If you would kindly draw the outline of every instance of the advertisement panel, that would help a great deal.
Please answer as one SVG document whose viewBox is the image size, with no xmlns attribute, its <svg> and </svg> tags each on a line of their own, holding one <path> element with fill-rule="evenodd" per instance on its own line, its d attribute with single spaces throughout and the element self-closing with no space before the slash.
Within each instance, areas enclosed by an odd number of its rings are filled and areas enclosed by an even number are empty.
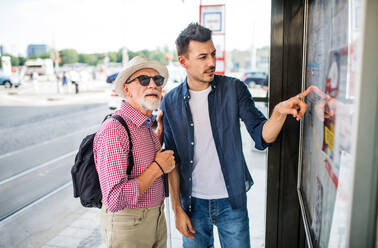
<svg viewBox="0 0 378 248">
<path fill-rule="evenodd" d="M 303 88 L 313 86 L 313 92 L 305 99 L 308 106 L 308 111 L 302 122 L 299 167 L 299 178 L 298 189 L 302 211 L 305 221 L 309 247 L 348 247 L 348 227 L 350 220 L 350 210 L 352 202 L 353 172 L 355 167 L 352 161 L 353 155 L 351 149 L 353 133 L 356 129 L 354 119 L 356 115 L 356 105 L 355 90 L 356 86 L 355 75 L 358 58 L 356 53 L 360 37 L 359 18 L 360 0 L 307 0 L 306 5 L 306 22 L 304 58 L 306 62 L 304 68 Z"/>
</svg>

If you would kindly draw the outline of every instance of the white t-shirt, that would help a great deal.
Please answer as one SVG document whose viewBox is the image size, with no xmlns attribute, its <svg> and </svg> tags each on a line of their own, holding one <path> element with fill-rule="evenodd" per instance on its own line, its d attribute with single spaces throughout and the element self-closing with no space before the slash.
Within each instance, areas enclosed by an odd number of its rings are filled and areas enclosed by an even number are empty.
<svg viewBox="0 0 378 248">
<path fill-rule="evenodd" d="M 211 90 L 211 86 L 206 89 L 201 91 L 194 91 L 190 90 L 190 98 L 189 103 L 191 110 L 194 126 L 194 169 L 192 173 L 192 196 L 197 198 L 206 199 L 213 199 L 228 198 L 228 195 L 216 148 L 211 128 L 208 105 L 208 95 Z"/>
</svg>

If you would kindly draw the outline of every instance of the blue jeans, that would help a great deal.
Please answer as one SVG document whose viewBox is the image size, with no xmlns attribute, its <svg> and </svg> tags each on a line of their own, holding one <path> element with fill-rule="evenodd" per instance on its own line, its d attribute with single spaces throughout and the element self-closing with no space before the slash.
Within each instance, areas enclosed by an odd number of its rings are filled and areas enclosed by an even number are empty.
<svg viewBox="0 0 378 248">
<path fill-rule="evenodd" d="M 196 233 L 194 234 L 195 238 L 191 239 L 183 236 L 183 248 L 204 248 L 213 247 L 214 240 L 213 231 L 213 225 L 215 225 L 218 229 L 220 243 L 222 248 L 236 247 L 239 248 L 250 248 L 249 222 L 248 213 L 246 206 L 240 209 L 232 209 L 231 205 L 228 198 L 223 199 L 209 200 L 194 198 L 192 198 L 192 212 L 190 216 L 191 223 Z"/>
</svg>

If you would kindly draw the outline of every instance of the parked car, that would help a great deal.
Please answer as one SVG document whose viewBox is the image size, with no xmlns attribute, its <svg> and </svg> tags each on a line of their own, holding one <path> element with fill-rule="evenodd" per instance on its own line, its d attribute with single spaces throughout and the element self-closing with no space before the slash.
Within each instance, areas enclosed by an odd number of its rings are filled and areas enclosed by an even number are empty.
<svg viewBox="0 0 378 248">
<path fill-rule="evenodd" d="M 245 72 L 242 79 L 247 85 L 254 87 L 253 86 L 257 85 L 264 86 L 268 86 L 268 75 L 264 72 Z"/>
<path fill-rule="evenodd" d="M 21 81 L 19 80 L 12 80 L 11 77 L 7 76 L 0 76 L 0 85 L 2 85 L 6 88 L 10 88 L 14 86 L 16 88 L 20 86 L 21 85 Z"/>
<path fill-rule="evenodd" d="M 116 78 L 118 74 L 118 72 L 116 73 L 114 73 L 108 76 L 107 75 L 106 82 L 106 83 L 110 83 L 109 84 L 113 83 L 113 82 Z"/>
<path fill-rule="evenodd" d="M 120 108 L 122 100 L 122 99 L 116 92 L 113 84 L 110 90 L 109 95 L 110 95 L 109 97 L 108 106 L 110 110 L 115 110 L 119 108 Z"/>
</svg>

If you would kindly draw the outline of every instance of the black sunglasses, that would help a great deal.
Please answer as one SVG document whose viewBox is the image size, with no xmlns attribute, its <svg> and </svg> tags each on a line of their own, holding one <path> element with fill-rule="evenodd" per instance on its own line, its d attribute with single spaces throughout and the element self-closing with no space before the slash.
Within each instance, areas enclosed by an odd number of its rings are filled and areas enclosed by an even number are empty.
<svg viewBox="0 0 378 248">
<path fill-rule="evenodd" d="M 152 76 L 153 77 L 145 75 L 140 75 L 131 80 L 127 81 L 126 84 L 128 84 L 132 82 L 137 79 L 138 79 L 139 83 L 143 86 L 148 86 L 150 82 L 151 77 L 152 78 L 157 86 L 162 86 L 164 82 L 164 77 L 160 75 Z"/>
</svg>

